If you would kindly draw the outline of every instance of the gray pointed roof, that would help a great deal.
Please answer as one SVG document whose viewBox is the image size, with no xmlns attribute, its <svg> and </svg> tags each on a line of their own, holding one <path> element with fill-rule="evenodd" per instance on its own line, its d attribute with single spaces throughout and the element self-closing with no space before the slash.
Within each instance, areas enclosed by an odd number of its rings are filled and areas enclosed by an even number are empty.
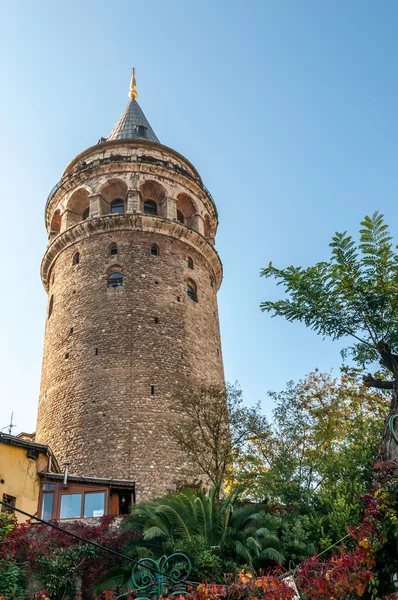
<svg viewBox="0 0 398 600">
<path fill-rule="evenodd" d="M 160 143 L 137 101 L 133 98 L 126 107 L 107 139 L 106 141 L 128 139 L 144 139 L 155 142 Z M 138 135 L 137 126 L 144 126 L 146 129 L 146 133 L 145 137 Z"/>
</svg>

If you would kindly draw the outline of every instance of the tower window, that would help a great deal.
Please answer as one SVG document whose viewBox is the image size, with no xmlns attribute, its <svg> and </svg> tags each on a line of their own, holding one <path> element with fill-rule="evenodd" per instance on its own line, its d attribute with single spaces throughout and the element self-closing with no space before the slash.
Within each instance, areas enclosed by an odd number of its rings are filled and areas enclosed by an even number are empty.
<svg viewBox="0 0 398 600">
<path fill-rule="evenodd" d="M 157 203 L 153 200 L 146 200 L 144 203 L 144 213 L 146 214 L 153 215 L 157 215 L 158 213 Z"/>
<path fill-rule="evenodd" d="M 159 323 L 159 318 L 158 317 L 154 317 L 154 321 L 156 325 L 157 324 Z"/>
<path fill-rule="evenodd" d="M 210 284 L 213 289 L 214 286 L 214 281 L 213 277 L 210 277 Z"/>
<path fill-rule="evenodd" d="M 108 288 L 114 288 L 123 286 L 123 281 L 124 277 L 122 273 L 118 272 L 114 272 L 109 275 L 108 280 Z"/>
<path fill-rule="evenodd" d="M 79 252 L 76 252 L 73 256 L 73 265 L 75 265 L 79 264 L 80 260 L 80 256 Z"/>
<path fill-rule="evenodd" d="M 154 243 L 151 247 L 151 255 L 156 256 L 160 255 L 159 254 L 159 249 L 157 245 L 155 244 Z"/>
<path fill-rule="evenodd" d="M 114 245 L 111 245 L 110 250 L 110 255 L 113 256 L 117 254 L 118 252 L 118 248 L 116 244 L 112 244 Z"/>
<path fill-rule="evenodd" d="M 151 385 L 151 395 L 155 395 L 155 386 L 153 385 Z"/>
<path fill-rule="evenodd" d="M 69 359 L 69 353 L 68 351 L 65 355 L 65 359 Z"/>
<path fill-rule="evenodd" d="M 195 282 L 191 280 L 190 279 L 187 283 L 187 294 L 188 298 L 195 301 L 196 302 L 198 301 L 197 294 L 197 288 Z"/>
<path fill-rule="evenodd" d="M 72 326 L 69 331 L 69 335 L 72 335 L 74 331 L 74 329 Z"/>
<path fill-rule="evenodd" d="M 190 269 L 194 269 L 194 262 L 192 258 L 190 257 L 188 257 L 187 263 L 188 261 L 188 266 Z"/>
<path fill-rule="evenodd" d="M 90 209 L 88 206 L 84 211 L 82 216 L 82 220 L 86 220 L 89 217 L 90 213 Z"/>
<path fill-rule="evenodd" d="M 53 310 L 53 299 L 54 301 L 53 295 L 52 295 L 49 302 L 48 313 L 48 317 L 49 319 L 51 315 Z"/>
<path fill-rule="evenodd" d="M 185 220 L 183 213 L 181 211 L 177 210 L 177 220 L 183 224 L 184 224 Z"/>
<path fill-rule="evenodd" d="M 124 202 L 122 199 L 118 198 L 118 199 L 113 200 L 110 206 L 110 212 L 114 214 L 123 214 L 124 212 Z"/>
<path fill-rule="evenodd" d="M 142 138 L 146 138 L 146 132 L 147 128 L 146 127 L 142 125 L 138 125 L 136 128 L 137 133 L 138 137 Z"/>
</svg>

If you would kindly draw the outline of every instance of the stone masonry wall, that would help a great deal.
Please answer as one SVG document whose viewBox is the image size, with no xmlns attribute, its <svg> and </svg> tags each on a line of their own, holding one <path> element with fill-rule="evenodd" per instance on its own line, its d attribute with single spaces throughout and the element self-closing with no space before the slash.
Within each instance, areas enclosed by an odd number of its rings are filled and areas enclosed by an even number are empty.
<svg viewBox="0 0 398 600">
<path fill-rule="evenodd" d="M 130 479 L 136 479 L 138 502 L 173 488 L 184 461 L 171 439 L 168 430 L 169 424 L 180 418 L 169 409 L 169 403 L 176 390 L 181 390 L 187 382 L 223 384 L 223 372 L 216 293 L 212 268 L 202 253 L 178 238 L 148 231 L 100 231 L 94 229 L 80 240 L 65 247 L 57 256 L 51 270 L 49 291 L 52 313 L 47 319 L 36 440 L 50 445 L 60 463 L 70 460 L 72 474 Z M 124 286 L 116 288 L 107 288 L 107 274 L 116 266 L 124 275 Z M 187 298 L 186 284 L 188 278 L 197 283 L 198 303 Z M 116 256 L 110 256 L 109 248 L 115 242 L 119 248 Z M 159 246 L 159 257 L 151 254 L 151 244 Z M 79 264 L 73 265 L 73 256 L 78 251 L 80 256 Z M 194 260 L 194 270 L 188 268 L 188 255 Z"/>
</svg>

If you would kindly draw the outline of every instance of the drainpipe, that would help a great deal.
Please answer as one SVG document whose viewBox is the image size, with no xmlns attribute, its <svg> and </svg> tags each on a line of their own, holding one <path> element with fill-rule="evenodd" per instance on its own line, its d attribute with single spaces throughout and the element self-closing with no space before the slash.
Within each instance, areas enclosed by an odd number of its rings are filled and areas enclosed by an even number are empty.
<svg viewBox="0 0 398 600">
<path fill-rule="evenodd" d="M 68 470 L 70 463 L 68 462 L 66 463 L 64 463 L 64 472 L 63 487 L 65 488 L 67 487 L 68 477 Z"/>
</svg>

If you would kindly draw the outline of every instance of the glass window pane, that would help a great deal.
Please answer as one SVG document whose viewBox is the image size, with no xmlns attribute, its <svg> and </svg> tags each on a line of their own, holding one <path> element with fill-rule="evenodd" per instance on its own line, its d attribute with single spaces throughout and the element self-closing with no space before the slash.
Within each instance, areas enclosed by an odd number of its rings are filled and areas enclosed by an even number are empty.
<svg viewBox="0 0 398 600">
<path fill-rule="evenodd" d="M 119 273 L 120 272 L 116 272 L 111 274 L 108 278 L 108 287 L 112 288 L 113 287 L 118 287 L 123 286 L 123 274 Z"/>
<path fill-rule="evenodd" d="M 123 214 L 124 212 L 124 201 L 120 199 L 115 199 L 111 204 L 111 213 L 118 213 Z"/>
<path fill-rule="evenodd" d="M 95 493 L 85 493 L 84 504 L 84 517 L 100 517 L 104 515 L 105 496 L 105 492 L 99 492 Z"/>
<path fill-rule="evenodd" d="M 44 490 L 55 490 L 56 488 L 56 484 L 48 483 L 43 483 L 42 488 Z"/>
<path fill-rule="evenodd" d="M 82 494 L 65 494 L 61 496 L 61 501 L 60 518 L 81 518 L 81 508 Z"/>
<path fill-rule="evenodd" d="M 155 201 L 151 200 L 148 200 L 144 202 L 144 213 L 147 214 L 153 215 L 157 215 L 157 204 Z"/>
<path fill-rule="evenodd" d="M 54 498 L 54 493 L 52 492 L 50 493 L 43 494 L 42 511 L 41 519 L 48 520 L 52 519 L 53 502 Z"/>
</svg>

